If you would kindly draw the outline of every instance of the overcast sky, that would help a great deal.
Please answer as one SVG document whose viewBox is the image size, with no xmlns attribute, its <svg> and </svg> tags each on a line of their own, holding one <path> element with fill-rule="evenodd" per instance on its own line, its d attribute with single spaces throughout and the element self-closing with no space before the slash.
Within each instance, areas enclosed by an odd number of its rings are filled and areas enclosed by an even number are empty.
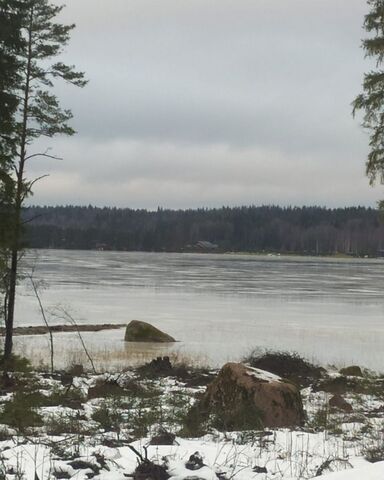
<svg viewBox="0 0 384 480">
<path fill-rule="evenodd" d="M 63 58 L 85 72 L 90 82 L 84 90 L 58 85 L 56 90 L 64 107 L 71 108 L 74 114 L 73 126 L 79 132 L 73 138 L 59 137 L 43 141 L 32 149 L 51 147 L 53 153 L 63 157 L 62 161 L 38 160 L 28 166 L 31 176 L 49 173 L 50 177 L 37 184 L 31 204 L 87 204 L 141 208 L 167 207 L 172 208 L 256 204 L 348 206 L 353 205 L 374 206 L 384 195 L 383 187 L 370 188 L 365 173 L 365 161 L 368 150 L 368 137 L 351 114 L 351 101 L 361 90 L 363 74 L 369 67 L 361 47 L 363 17 L 367 10 L 366 0 L 68 0 L 61 21 L 77 25 Z"/>
</svg>

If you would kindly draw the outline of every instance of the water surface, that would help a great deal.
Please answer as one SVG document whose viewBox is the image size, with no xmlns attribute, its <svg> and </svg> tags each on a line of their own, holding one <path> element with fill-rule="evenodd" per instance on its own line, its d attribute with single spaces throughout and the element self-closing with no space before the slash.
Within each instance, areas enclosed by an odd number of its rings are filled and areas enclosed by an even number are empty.
<svg viewBox="0 0 384 480">
<path fill-rule="evenodd" d="M 43 250 L 36 253 L 29 251 L 24 262 L 29 271 L 33 265 L 35 280 L 44 280 L 45 288 L 40 289 L 41 298 L 47 311 L 59 305 L 69 310 L 79 323 L 128 323 L 132 318 L 150 322 L 180 340 L 172 349 L 195 354 L 216 364 L 229 360 L 237 360 L 254 348 L 292 350 L 324 363 L 335 363 L 339 365 L 358 363 L 370 368 L 384 370 L 384 261 L 367 259 L 341 259 L 244 255 L 184 254 Z M 28 281 L 20 284 L 17 308 L 17 325 L 36 325 L 42 323 L 36 300 L 28 287 Z M 84 335 L 89 344 L 105 351 L 105 357 L 115 349 L 143 348 L 123 343 L 123 330 Z M 73 346 L 77 339 L 72 335 L 62 335 L 55 340 L 61 353 Z M 46 343 L 46 338 L 18 338 L 21 349 Z M 50 316 L 50 322 L 63 323 L 62 319 Z M 159 353 L 164 353 L 164 346 L 159 346 Z"/>
</svg>

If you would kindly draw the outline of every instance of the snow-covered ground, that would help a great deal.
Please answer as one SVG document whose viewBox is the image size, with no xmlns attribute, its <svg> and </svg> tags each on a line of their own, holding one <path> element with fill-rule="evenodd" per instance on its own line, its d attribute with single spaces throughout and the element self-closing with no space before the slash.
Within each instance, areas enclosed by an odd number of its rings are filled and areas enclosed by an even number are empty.
<svg viewBox="0 0 384 480">
<path fill-rule="evenodd" d="M 168 377 L 160 379 L 139 378 L 136 373 L 129 371 L 121 374 L 85 375 L 71 379 L 61 375 L 33 374 L 27 378 L 15 376 L 16 383 L 2 391 L 0 418 L 4 425 L 0 427 L 0 479 L 15 480 L 46 480 L 70 478 L 76 479 L 121 480 L 132 477 L 142 458 L 161 466 L 161 472 L 171 479 L 234 480 L 293 480 L 319 478 L 330 480 L 384 480 L 384 462 L 370 463 L 366 460 L 384 454 L 384 422 L 383 395 L 377 387 L 376 379 L 360 380 L 367 386 L 371 381 L 373 387 L 359 393 L 349 393 L 343 397 L 353 406 L 353 412 L 332 411 L 327 404 L 332 394 L 307 388 L 301 392 L 308 418 L 305 427 L 296 430 L 282 429 L 267 429 L 262 431 L 220 432 L 210 428 L 208 433 L 194 438 L 182 431 L 184 415 L 205 386 L 189 386 L 188 379 Z M 176 433 L 172 445 L 151 445 L 151 438 L 164 431 Z M 151 477 L 145 472 L 133 478 L 141 480 Z M 164 480 L 160 475 L 152 480 Z M 195 455 L 196 461 L 188 462 Z"/>
<path fill-rule="evenodd" d="M 216 480 L 224 478 L 243 480 L 260 480 L 279 479 L 290 480 L 316 478 L 324 478 L 324 480 L 384 480 L 384 462 L 370 464 L 358 457 L 350 458 L 348 462 L 333 466 L 342 470 L 319 477 L 310 476 L 309 467 L 304 463 L 298 463 L 294 451 L 291 458 L 279 458 L 282 453 L 278 448 L 276 457 L 266 462 L 267 473 L 258 473 L 258 464 L 263 457 L 255 456 L 251 445 L 240 446 L 229 441 L 205 438 L 193 440 L 176 439 L 179 445 L 148 447 L 148 457 L 156 462 L 167 467 L 168 473 L 173 480 L 192 478 L 206 480 Z M 16 445 L 12 442 L 2 444 L 2 463 L 7 469 L 6 479 L 43 480 L 57 478 L 74 478 L 78 480 L 86 480 L 90 478 L 106 480 L 123 480 L 130 476 L 137 466 L 137 457 L 128 447 L 110 448 L 100 445 L 81 447 L 76 457 L 72 460 L 61 460 L 43 443 L 31 443 L 31 438 L 27 444 Z M 185 465 L 190 456 L 197 452 L 203 452 L 204 466 L 196 470 L 187 469 Z M 133 443 L 138 449 L 146 443 L 144 439 Z M 318 461 L 319 457 L 312 460 Z"/>
<path fill-rule="evenodd" d="M 337 472 L 324 476 L 324 480 L 384 480 L 384 462 L 377 462 L 379 463 L 368 465 L 355 465 L 358 467 L 355 469 L 342 472 Z"/>
</svg>

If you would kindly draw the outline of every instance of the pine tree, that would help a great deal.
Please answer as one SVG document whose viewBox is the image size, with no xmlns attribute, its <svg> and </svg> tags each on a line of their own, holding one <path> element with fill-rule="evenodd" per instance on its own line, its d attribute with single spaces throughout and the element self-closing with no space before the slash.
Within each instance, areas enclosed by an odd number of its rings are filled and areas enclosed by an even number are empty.
<svg viewBox="0 0 384 480">
<path fill-rule="evenodd" d="M 2 172 L 7 168 L 11 153 L 14 139 L 12 133 L 14 129 L 14 114 L 19 104 L 19 100 L 16 94 L 12 90 L 15 83 L 19 80 L 18 73 L 19 64 L 17 55 L 20 53 L 22 47 L 21 28 L 21 18 L 17 6 L 18 2 L 14 0 L 4 0 L 0 2 L 0 140 L 0 167 Z M 1 175 L 1 182 L 5 181 L 3 175 Z"/>
<path fill-rule="evenodd" d="M 10 256 L 11 234 L 12 219 L 10 213 L 14 191 L 14 180 L 11 175 L 12 157 L 15 153 L 15 139 L 13 134 L 15 127 L 15 120 L 14 116 L 19 103 L 16 93 L 12 90 L 15 83 L 19 80 L 18 73 L 18 55 L 21 51 L 22 43 L 20 18 L 16 0 L 0 1 L 0 299 L 0 318 L 3 319 L 7 309 L 8 275 L 8 268 Z"/>
<path fill-rule="evenodd" d="M 363 110 L 363 127 L 367 129 L 370 133 L 370 138 L 369 145 L 370 149 L 366 165 L 366 172 L 372 185 L 378 178 L 381 183 L 384 183 L 384 71 L 383 67 L 384 55 L 384 0 L 366 0 L 371 9 L 364 19 L 364 28 L 370 34 L 369 38 L 363 40 L 363 46 L 366 57 L 374 59 L 376 63 L 376 68 L 365 74 L 363 84 L 363 93 L 357 96 L 353 103 L 353 115 L 359 110 Z"/>
<path fill-rule="evenodd" d="M 17 56 L 17 77 L 11 92 L 19 101 L 12 125 L 12 144 L 16 146 L 12 158 L 12 166 L 15 173 L 14 180 L 14 191 L 11 210 L 12 222 L 9 274 L 9 280 L 7 288 L 7 306 L 5 314 L 5 328 L 4 361 L 8 360 L 11 356 L 13 344 L 13 331 L 19 256 L 23 246 L 23 233 L 21 213 L 25 199 L 30 195 L 35 181 L 26 179 L 25 163 L 37 156 L 51 157 L 47 152 L 33 153 L 29 151 L 34 140 L 40 137 L 52 137 L 58 134 L 72 135 L 75 133 L 68 123 L 72 116 L 71 111 L 61 108 L 58 98 L 52 92 L 55 80 L 60 79 L 82 88 L 86 83 L 83 73 L 75 71 L 74 67 L 53 60 L 61 53 L 62 49 L 68 42 L 74 25 L 62 25 L 54 20 L 64 7 L 53 5 L 47 0 L 20 0 L 14 2 L 19 25 L 22 44 Z M 9 2 L 0 0 L 0 8 Z"/>
</svg>

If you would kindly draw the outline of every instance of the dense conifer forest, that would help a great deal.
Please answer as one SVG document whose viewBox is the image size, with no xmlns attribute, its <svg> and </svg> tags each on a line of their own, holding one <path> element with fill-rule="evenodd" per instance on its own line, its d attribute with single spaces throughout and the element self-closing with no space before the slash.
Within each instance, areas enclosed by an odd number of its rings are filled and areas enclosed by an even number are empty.
<svg viewBox="0 0 384 480">
<path fill-rule="evenodd" d="M 43 207 L 34 206 L 25 209 L 24 216 L 27 246 L 35 248 L 84 249 L 103 249 L 137 251 L 194 251 L 199 250 L 226 251 L 269 252 L 313 254 L 339 254 L 380 256 L 384 246 L 384 226 L 376 209 L 360 207 L 329 209 L 318 207 L 283 207 L 273 206 L 226 207 L 211 209 L 181 210 L 166 210 L 160 208 L 156 211 L 126 209 L 71 206 Z"/>
</svg>

